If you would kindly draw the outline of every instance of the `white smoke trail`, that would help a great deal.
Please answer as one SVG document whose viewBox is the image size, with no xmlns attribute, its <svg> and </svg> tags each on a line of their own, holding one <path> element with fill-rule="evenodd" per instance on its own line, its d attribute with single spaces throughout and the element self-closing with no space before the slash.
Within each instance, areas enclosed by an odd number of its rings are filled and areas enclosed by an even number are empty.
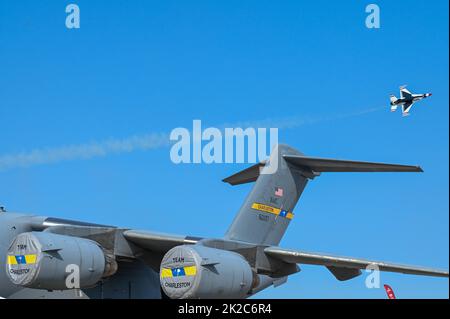
<svg viewBox="0 0 450 319">
<path fill-rule="evenodd" d="M 239 127 L 243 128 L 248 127 L 256 127 L 267 128 L 272 127 L 280 129 L 290 129 L 297 128 L 302 126 L 314 124 L 324 122 L 344 119 L 356 117 L 376 112 L 386 108 L 384 107 L 377 107 L 360 110 L 358 111 L 340 114 L 334 114 L 326 116 L 294 116 L 275 118 L 270 118 L 262 120 L 250 121 L 244 121 L 224 124 L 218 127 L 222 129 L 228 127 Z"/>
<path fill-rule="evenodd" d="M 171 146 L 171 144 L 168 133 L 153 133 L 144 135 L 137 135 L 121 139 L 110 139 L 102 141 L 76 145 L 71 145 L 53 148 L 42 148 L 20 153 L 0 155 L 0 171 L 20 167 L 28 167 L 38 165 L 55 163 L 72 160 L 85 160 L 98 157 L 103 157 L 112 154 L 128 153 L 141 150 L 142 151 Z M 230 127 L 234 128 L 239 127 L 243 128 L 252 127 L 287 129 L 297 128 L 304 125 L 308 125 L 326 121 L 336 120 L 354 117 L 378 111 L 382 108 L 372 108 L 356 112 L 338 115 L 333 115 L 325 117 L 290 117 L 274 119 L 272 118 L 263 120 L 234 123 L 220 125 L 219 128 L 223 128 Z"/>
<path fill-rule="evenodd" d="M 0 171 L 17 167 L 27 167 L 35 165 L 55 163 L 64 161 L 80 159 L 84 160 L 104 156 L 111 154 L 127 153 L 139 150 L 149 150 L 169 145 L 169 138 L 167 134 L 159 133 L 135 136 L 122 139 L 111 139 L 103 141 L 77 145 L 61 146 L 63 147 L 37 149 L 21 153 L 0 156 Z"/>
</svg>

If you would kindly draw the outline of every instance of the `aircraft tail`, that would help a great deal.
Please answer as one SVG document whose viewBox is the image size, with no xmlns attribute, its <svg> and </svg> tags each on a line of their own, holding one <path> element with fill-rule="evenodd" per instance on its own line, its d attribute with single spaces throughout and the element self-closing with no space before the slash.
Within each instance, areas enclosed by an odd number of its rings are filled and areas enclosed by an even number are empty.
<svg viewBox="0 0 450 319">
<path fill-rule="evenodd" d="M 399 100 L 393 95 L 390 95 L 390 99 L 391 111 L 394 112 L 396 111 L 398 105 L 395 103 Z"/>
<path fill-rule="evenodd" d="M 320 175 L 321 172 L 422 172 L 421 168 L 417 166 L 409 166 L 390 164 L 363 162 L 307 157 L 300 152 L 286 145 L 276 145 L 268 161 L 257 164 L 222 180 L 233 185 L 237 185 L 252 182 L 256 182 L 252 189 L 225 235 L 225 239 L 241 241 L 257 244 L 268 245 L 278 245 L 294 215 L 293 211 L 304 189 L 309 181 Z M 272 172 L 274 167 L 278 168 Z"/>
</svg>

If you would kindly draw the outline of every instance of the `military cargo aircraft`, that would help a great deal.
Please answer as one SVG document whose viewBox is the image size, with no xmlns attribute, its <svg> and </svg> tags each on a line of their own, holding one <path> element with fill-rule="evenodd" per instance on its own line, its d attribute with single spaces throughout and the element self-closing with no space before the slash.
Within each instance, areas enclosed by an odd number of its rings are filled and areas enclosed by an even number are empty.
<svg viewBox="0 0 450 319">
<path fill-rule="evenodd" d="M 400 104 L 402 107 L 402 116 L 408 116 L 411 114 L 409 113 L 411 109 L 413 104 L 418 101 L 426 98 L 433 95 L 431 94 L 433 93 L 417 94 L 412 94 L 407 88 L 406 90 L 406 86 L 401 86 L 400 89 L 400 98 L 396 98 L 394 95 L 390 95 L 391 112 L 395 112 Z"/>
<path fill-rule="evenodd" d="M 281 248 L 279 244 L 287 228 L 294 217 L 294 208 L 308 182 L 316 178 L 323 172 L 423 172 L 419 166 L 412 166 L 308 157 L 286 145 L 277 145 L 268 160 L 252 166 L 223 180 L 232 185 L 255 182 L 252 189 L 225 235 L 219 238 L 204 238 L 181 235 L 175 235 L 67 220 L 63 219 L 4 211 L 0 212 L 0 263 L 6 266 L 6 271 L 0 271 L 0 296 L 7 298 L 198 298 L 247 298 L 271 286 L 277 286 L 286 282 L 288 276 L 298 273 L 302 264 L 325 266 L 337 280 L 346 281 L 362 274 L 361 270 L 369 266 L 384 271 L 427 276 L 448 277 L 448 271 L 403 265 Z M 269 166 L 277 162 L 277 169 L 273 171 Z"/>
</svg>

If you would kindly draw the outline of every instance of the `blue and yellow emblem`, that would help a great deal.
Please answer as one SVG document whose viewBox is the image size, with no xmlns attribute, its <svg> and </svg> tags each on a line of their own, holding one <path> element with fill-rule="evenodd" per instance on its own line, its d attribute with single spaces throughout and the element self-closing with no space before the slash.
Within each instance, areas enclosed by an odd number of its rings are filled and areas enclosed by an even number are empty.
<svg viewBox="0 0 450 319">
<path fill-rule="evenodd" d="M 190 276 L 195 276 L 196 274 L 196 266 L 187 266 L 185 267 L 165 268 L 161 268 L 161 278 L 177 277 Z"/>
<path fill-rule="evenodd" d="M 289 219 L 289 220 L 293 219 L 294 215 L 293 213 L 282 209 L 263 204 L 257 203 L 256 202 L 252 204 L 251 208 L 260 211 L 272 214 Z"/>
<path fill-rule="evenodd" d="M 37 259 L 37 255 L 35 254 L 30 254 L 26 255 L 8 255 L 7 258 L 7 264 L 10 265 L 32 264 L 35 264 Z"/>
</svg>

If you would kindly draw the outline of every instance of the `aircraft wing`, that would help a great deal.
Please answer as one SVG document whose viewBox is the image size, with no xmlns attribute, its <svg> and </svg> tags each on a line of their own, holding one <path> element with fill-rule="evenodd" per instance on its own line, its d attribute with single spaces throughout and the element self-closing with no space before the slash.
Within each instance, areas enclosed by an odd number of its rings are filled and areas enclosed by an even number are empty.
<svg viewBox="0 0 450 319">
<path fill-rule="evenodd" d="M 365 268 L 370 265 L 378 267 L 380 271 L 394 272 L 408 274 L 442 277 L 449 277 L 448 271 L 426 268 L 422 267 L 396 264 L 384 262 L 361 259 L 349 257 L 342 257 L 317 253 L 312 253 L 285 249 L 278 247 L 268 247 L 263 250 L 265 254 L 276 259 L 289 263 L 320 265 L 326 266 L 339 280 L 345 280 L 350 279 L 360 274 L 360 270 Z"/>
<path fill-rule="evenodd" d="M 407 102 L 402 105 L 402 111 L 403 115 L 409 115 L 409 111 L 410 111 L 413 104 L 413 102 Z"/>
<path fill-rule="evenodd" d="M 439 270 L 422 267 L 405 265 L 347 257 L 337 256 L 326 254 L 314 253 L 285 249 L 278 247 L 266 247 L 263 252 L 268 256 L 281 261 L 288 263 L 318 265 L 326 266 L 338 280 L 347 280 L 355 277 L 361 274 L 361 269 L 366 269 L 367 266 L 374 266 L 378 267 L 380 271 L 394 272 L 407 274 L 422 275 L 440 277 L 449 277 L 448 271 Z M 126 239 L 140 247 L 156 252 L 166 252 L 176 246 L 190 244 L 195 244 L 202 239 L 202 238 L 136 230 L 126 230 L 123 234 Z"/>
<path fill-rule="evenodd" d="M 404 87 L 403 86 L 400 90 L 400 94 L 402 98 L 406 99 L 410 99 L 412 98 L 412 94 L 409 90 Z"/>
<path fill-rule="evenodd" d="M 201 238 L 197 237 L 176 235 L 161 233 L 147 231 L 135 230 L 127 230 L 123 232 L 123 235 L 126 239 L 140 247 L 153 251 L 161 252 L 165 252 L 178 245 L 193 244 L 197 243 Z"/>
</svg>

